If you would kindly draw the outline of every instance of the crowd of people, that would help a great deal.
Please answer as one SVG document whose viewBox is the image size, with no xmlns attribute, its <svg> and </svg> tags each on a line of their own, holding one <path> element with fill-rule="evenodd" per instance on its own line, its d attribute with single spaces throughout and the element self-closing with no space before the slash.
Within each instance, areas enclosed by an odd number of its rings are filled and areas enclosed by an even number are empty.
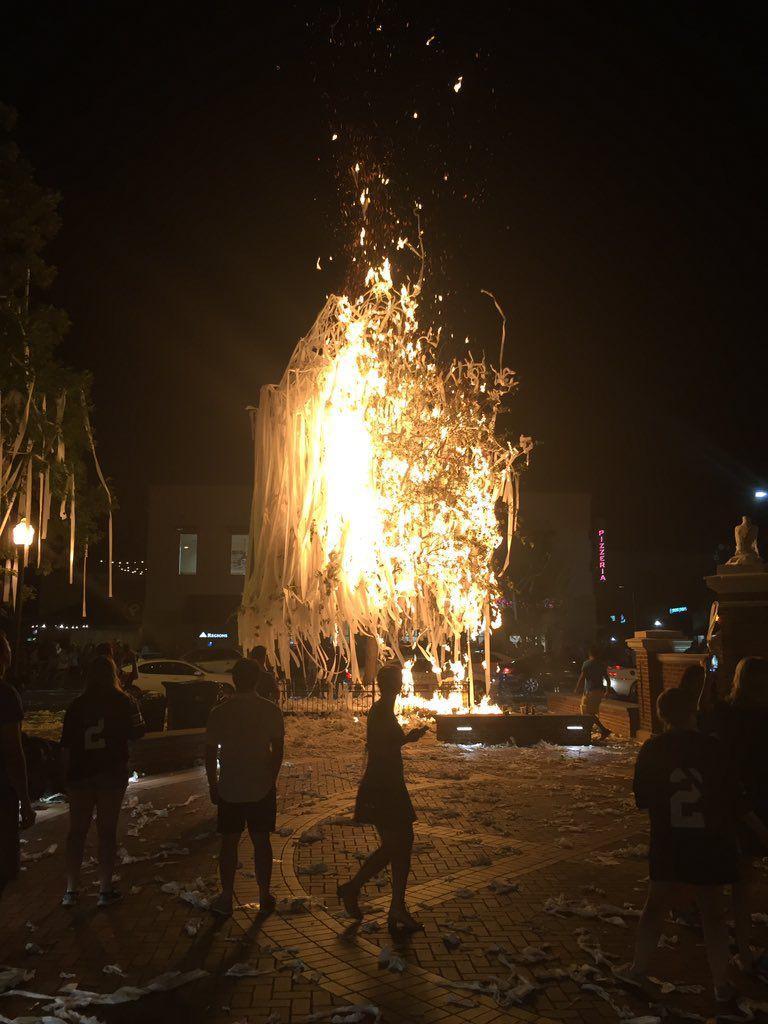
<svg viewBox="0 0 768 1024">
<path fill-rule="evenodd" d="M 738 963 L 742 971 L 768 979 L 768 953 L 752 948 L 753 861 L 768 852 L 768 659 L 746 658 L 738 665 L 729 696 L 718 698 L 705 657 L 688 668 L 678 687 L 662 692 L 656 710 L 664 731 L 650 738 L 639 751 L 634 776 L 635 801 L 650 817 L 649 890 L 639 922 L 633 962 L 614 972 L 621 982 L 644 985 L 666 913 L 674 901 L 688 901 L 683 911 L 699 915 L 718 1004 L 727 1005 L 737 997 L 729 978 L 730 943 L 724 890 L 731 889 Z M 276 787 L 283 759 L 285 735 L 277 682 L 268 669 L 266 649 L 258 648 L 233 666 L 234 697 L 213 707 L 207 724 L 205 765 L 211 803 L 217 807 L 221 893 L 211 904 L 212 912 L 225 917 L 232 914 L 239 843 L 246 828 L 251 839 L 262 915 L 273 912 L 271 835 L 276 826 Z M 98 838 L 99 906 L 108 906 L 122 899 L 113 882 L 119 816 L 129 778 L 129 744 L 144 734 L 141 712 L 130 694 L 130 673 L 110 645 L 100 645 L 85 671 L 85 687 L 65 713 L 61 741 L 69 806 L 64 906 L 74 906 L 80 900 L 79 881 L 86 838 L 95 817 Z M 429 726 L 404 731 L 394 712 L 402 684 L 401 666 L 389 663 L 378 671 L 378 697 L 367 720 L 367 761 L 355 804 L 354 821 L 376 828 L 381 843 L 352 878 L 338 885 L 339 900 L 351 918 L 362 919 L 361 895 L 364 885 L 389 866 L 392 891 L 388 922 L 391 932 L 418 930 L 421 926 L 408 910 L 406 897 L 416 816 L 404 780 L 402 748 L 423 738 Z M 0 680 L 0 891 L 19 871 L 19 831 L 34 824 L 36 814 L 29 798 L 21 737 L 22 703 L 14 687 Z M 580 673 L 586 694 L 602 692 L 605 682 L 598 652 L 594 651 Z M 10 665 L 9 642 L 0 633 L 0 676 Z M 585 701 L 597 715 L 599 700 Z"/>
<path fill-rule="evenodd" d="M 48 636 L 41 633 L 36 640 L 22 645 L 16 672 L 18 683 L 26 688 L 49 690 L 56 689 L 79 689 L 83 685 L 89 666 L 105 645 L 89 641 L 79 645 L 71 635 Z M 128 674 L 135 670 L 137 655 L 128 644 L 116 639 L 108 644 L 113 659 L 121 672 Z"/>
</svg>

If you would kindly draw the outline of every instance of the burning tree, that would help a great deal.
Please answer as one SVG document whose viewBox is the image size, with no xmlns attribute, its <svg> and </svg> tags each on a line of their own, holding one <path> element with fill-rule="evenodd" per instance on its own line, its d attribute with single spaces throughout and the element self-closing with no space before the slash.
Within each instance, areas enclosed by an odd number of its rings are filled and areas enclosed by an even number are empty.
<svg viewBox="0 0 768 1024">
<path fill-rule="evenodd" d="M 283 672 L 291 673 L 291 642 L 320 666 L 327 662 L 322 642 L 329 637 L 349 661 L 354 677 L 360 677 L 353 636 L 360 633 L 376 640 L 383 653 L 398 652 L 402 636 L 414 637 L 437 665 L 444 661 L 441 652 L 447 644 L 458 662 L 461 635 L 475 634 L 486 620 L 498 586 L 490 561 L 501 542 L 497 504 L 507 505 L 507 543 L 515 530 L 519 463 L 529 455 L 530 438 L 511 446 L 496 437 L 496 421 L 504 399 L 515 387 L 513 372 L 470 357 L 440 366 L 436 355 L 439 331 L 420 329 L 417 316 L 422 280 L 395 285 L 388 258 L 368 271 L 363 292 L 356 298 L 331 295 L 309 333 L 298 343 L 280 384 L 263 387 L 258 408 L 251 411 L 255 453 L 255 474 L 246 576 L 239 618 L 240 638 L 245 650 L 260 642 L 275 653 Z"/>
</svg>

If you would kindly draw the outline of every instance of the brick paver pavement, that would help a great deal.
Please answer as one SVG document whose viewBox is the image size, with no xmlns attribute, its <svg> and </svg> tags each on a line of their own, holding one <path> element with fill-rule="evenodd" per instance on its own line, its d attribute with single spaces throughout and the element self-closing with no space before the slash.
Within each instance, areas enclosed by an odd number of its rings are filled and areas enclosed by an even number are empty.
<svg viewBox="0 0 768 1024">
<path fill-rule="evenodd" d="M 335 1006 L 366 1003 L 378 1007 L 387 1022 L 601 1022 L 650 1013 L 649 998 L 621 988 L 599 967 L 601 992 L 582 988 L 593 979 L 573 972 L 596 961 L 595 944 L 620 964 L 630 957 L 636 911 L 645 892 L 645 821 L 632 806 L 630 779 L 636 748 L 629 743 L 589 748 L 453 748 L 428 739 L 406 752 L 407 776 L 418 816 L 410 904 L 426 927 L 407 941 L 392 941 L 385 928 L 389 881 L 382 877 L 365 891 L 369 910 L 362 928 L 344 917 L 335 894 L 338 879 L 347 878 L 376 843 L 375 834 L 348 821 L 363 761 L 363 722 L 290 720 L 286 761 L 279 787 L 279 834 L 275 836 L 275 888 L 281 911 L 264 921 L 257 916 L 257 890 L 246 841 L 242 844 L 237 908 L 232 919 L 223 923 L 181 898 L 190 891 L 202 899 L 217 892 L 215 821 L 201 768 L 132 784 L 120 839 L 126 851 L 120 871 L 124 903 L 98 912 L 91 894 L 73 911 L 59 907 L 66 814 L 60 806 L 44 812 L 26 842 L 27 869 L 1 902 L 0 962 L 36 971 L 24 989 L 51 995 L 73 980 L 83 989 L 108 994 L 123 985 L 141 986 L 168 971 L 206 970 L 205 978 L 117 1006 L 95 1006 L 79 1011 L 103 1021 L 154 1022 L 306 1021 L 314 1014 L 330 1019 Z M 669 922 L 655 970 L 662 981 L 702 985 L 702 992 L 657 992 L 666 1008 L 707 1015 L 711 1003 L 702 940 L 699 931 Z M 522 1005 L 501 1006 L 492 994 L 459 987 L 496 978 L 518 986 Z M 0 998 L 0 1016 L 40 1015 L 46 1002 L 14 995 Z M 379 963 L 383 949 L 400 959 L 401 973 Z M 227 976 L 235 964 L 248 964 L 249 976 Z M 766 926 L 758 923 L 755 941 L 766 942 Z M 103 972 L 107 965 L 119 967 L 126 977 Z"/>
</svg>

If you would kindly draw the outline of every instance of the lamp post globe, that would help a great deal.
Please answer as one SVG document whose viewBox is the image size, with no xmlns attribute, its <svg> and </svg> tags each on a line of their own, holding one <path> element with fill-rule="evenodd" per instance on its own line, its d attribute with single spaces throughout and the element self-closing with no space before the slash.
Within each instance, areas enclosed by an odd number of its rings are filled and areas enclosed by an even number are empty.
<svg viewBox="0 0 768 1024">
<path fill-rule="evenodd" d="M 26 519 L 22 518 L 18 524 L 13 529 L 12 534 L 14 545 L 18 548 L 28 549 L 34 541 L 35 529 L 32 525 L 27 523 Z"/>
<path fill-rule="evenodd" d="M 13 542 L 17 549 L 17 562 L 18 570 L 15 615 L 15 642 L 12 654 L 11 677 L 15 685 L 19 683 L 19 672 L 24 592 L 24 581 L 26 565 L 27 552 L 33 542 L 35 534 L 34 526 L 22 518 L 12 531 Z"/>
</svg>

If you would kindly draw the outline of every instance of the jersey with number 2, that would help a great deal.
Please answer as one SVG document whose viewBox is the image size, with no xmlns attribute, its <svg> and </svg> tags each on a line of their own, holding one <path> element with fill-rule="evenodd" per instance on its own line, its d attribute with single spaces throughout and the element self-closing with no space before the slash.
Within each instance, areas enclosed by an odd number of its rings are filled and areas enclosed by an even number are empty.
<svg viewBox="0 0 768 1024">
<path fill-rule="evenodd" d="M 85 693 L 76 698 L 67 709 L 63 726 L 61 745 L 70 751 L 69 779 L 73 781 L 89 778 L 101 773 L 121 772 L 126 768 L 129 755 L 128 742 L 143 735 L 144 724 L 138 707 L 128 695 L 116 690 L 112 693 L 93 695 Z"/>
<path fill-rule="evenodd" d="M 733 773 L 725 758 L 723 749 L 718 739 L 690 730 L 673 730 L 652 738 L 644 744 L 639 754 L 635 770 L 634 790 L 637 807 L 649 811 L 652 840 L 663 842 L 676 836 L 702 836 L 724 835 L 732 829 L 735 815 L 739 813 L 742 798 L 733 780 Z"/>
</svg>

